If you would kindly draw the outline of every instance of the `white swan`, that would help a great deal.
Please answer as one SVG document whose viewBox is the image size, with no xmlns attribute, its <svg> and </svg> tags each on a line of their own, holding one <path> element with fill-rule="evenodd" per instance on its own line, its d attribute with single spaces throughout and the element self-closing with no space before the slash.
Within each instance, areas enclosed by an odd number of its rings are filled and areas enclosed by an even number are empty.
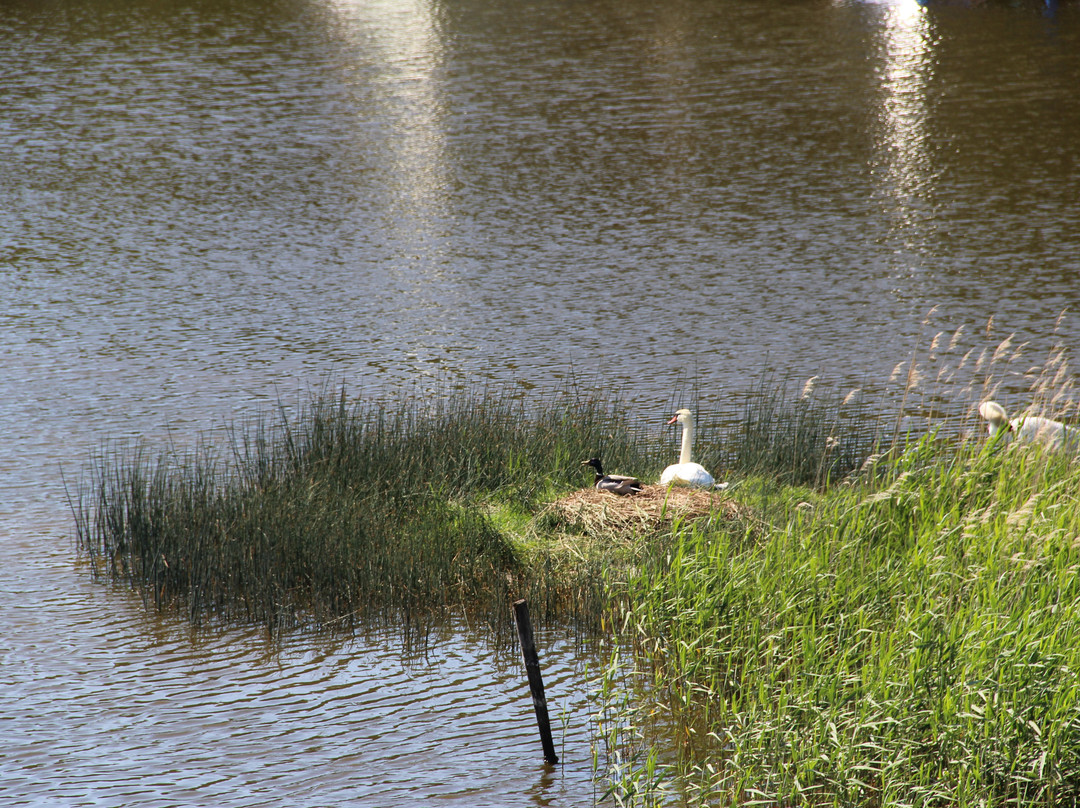
<svg viewBox="0 0 1080 808">
<path fill-rule="evenodd" d="M 1068 449 L 1072 451 L 1080 451 L 1080 429 L 1068 426 L 1058 421 L 1040 416 L 1021 416 L 1010 421 L 1004 408 L 995 401 L 987 401 L 980 404 L 979 413 L 988 423 L 989 434 L 994 437 L 1003 430 L 1007 432 L 1006 439 L 1014 436 L 1020 443 L 1029 444 L 1039 443 L 1053 449 Z"/>
<path fill-rule="evenodd" d="M 668 466 L 663 472 L 660 479 L 661 485 L 681 485 L 706 488 L 712 488 L 715 483 L 713 476 L 701 465 L 690 461 L 693 438 L 694 423 L 692 413 L 687 409 L 679 409 L 668 423 L 668 426 L 677 422 L 682 425 L 682 439 L 679 463 Z"/>
</svg>

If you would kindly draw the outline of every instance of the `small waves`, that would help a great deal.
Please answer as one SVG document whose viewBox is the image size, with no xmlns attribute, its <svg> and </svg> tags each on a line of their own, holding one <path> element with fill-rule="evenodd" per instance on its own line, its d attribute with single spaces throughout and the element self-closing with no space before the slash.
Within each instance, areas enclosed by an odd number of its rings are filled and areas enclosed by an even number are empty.
<svg viewBox="0 0 1080 808">
<path fill-rule="evenodd" d="M 0 753 L 0 799 L 4 804 L 161 806 L 340 805 L 413 805 L 433 798 L 446 805 L 515 805 L 528 792 L 554 790 L 586 803 L 592 789 L 586 684 L 577 649 L 556 640 L 544 653 L 549 699 L 566 764 L 550 773 L 544 767 L 527 685 L 520 662 L 464 631 L 448 631 L 424 657 L 408 657 L 395 637 L 374 633 L 324 649 L 309 638 L 270 651 L 262 633 L 195 634 L 178 622 L 144 616 L 137 598 L 68 580 L 83 597 L 38 601 L 34 619 L 17 620 L 2 649 L 5 675 L 0 723 L 7 743 Z"/>
</svg>

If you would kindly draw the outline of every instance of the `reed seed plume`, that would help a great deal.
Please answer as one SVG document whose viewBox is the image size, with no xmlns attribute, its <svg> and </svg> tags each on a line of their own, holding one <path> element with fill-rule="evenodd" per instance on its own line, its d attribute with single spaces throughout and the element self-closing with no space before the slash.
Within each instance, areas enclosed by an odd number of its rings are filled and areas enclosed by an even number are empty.
<svg viewBox="0 0 1080 808">
<path fill-rule="evenodd" d="M 1009 351 L 1012 345 L 1012 341 L 1015 334 L 1011 334 L 1000 343 L 994 352 L 992 360 L 993 364 L 999 362 Z"/>
<path fill-rule="evenodd" d="M 912 363 L 909 369 L 909 372 L 907 380 L 907 388 L 913 391 L 919 389 L 920 384 L 925 378 L 923 373 L 916 364 Z"/>
<path fill-rule="evenodd" d="M 953 351 L 959 342 L 965 328 L 965 327 L 962 323 L 952 335 L 948 347 L 948 351 Z"/>
</svg>

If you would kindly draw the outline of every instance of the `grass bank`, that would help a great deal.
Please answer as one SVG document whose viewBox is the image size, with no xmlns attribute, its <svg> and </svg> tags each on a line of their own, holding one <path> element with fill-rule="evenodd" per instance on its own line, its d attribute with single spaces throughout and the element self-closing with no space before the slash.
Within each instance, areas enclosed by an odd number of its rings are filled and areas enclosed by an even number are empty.
<svg viewBox="0 0 1080 808">
<path fill-rule="evenodd" d="M 674 456 L 678 436 L 658 424 L 644 428 L 615 400 L 570 391 L 527 400 L 507 391 L 478 391 L 426 403 L 350 402 L 344 394 L 314 397 L 295 415 L 253 420 L 232 430 L 230 441 L 184 452 L 122 447 L 100 454 L 75 501 L 78 543 L 96 575 L 137 588 L 153 608 L 184 610 L 194 621 L 256 621 L 272 629 L 349 627 L 362 620 L 420 624 L 454 612 L 506 629 L 513 598 L 528 597 L 535 617 L 614 634 L 620 654 L 601 684 L 599 724 L 612 799 L 619 804 L 816 805 L 1075 805 L 1080 797 L 1080 466 L 1068 457 L 986 442 L 981 422 L 943 423 L 935 434 L 912 431 L 920 392 L 926 368 L 913 360 L 898 365 L 900 413 L 875 422 L 873 409 L 848 412 L 851 396 L 763 382 L 734 426 L 700 410 L 696 458 L 734 484 L 719 502 L 678 511 L 667 497 L 588 501 L 582 459 L 599 454 L 608 468 L 654 479 Z M 944 373 L 971 372 L 972 405 L 998 390 L 992 367 L 1026 363 L 1008 337 L 995 348 L 962 350 L 959 331 L 928 342 Z M 1054 356 L 1047 371 L 1032 375 L 1031 398 L 1046 405 L 1072 401 L 1060 379 L 1063 361 Z"/>
<path fill-rule="evenodd" d="M 901 381 L 894 425 L 879 424 L 876 455 L 855 473 L 812 474 L 813 458 L 744 467 L 750 474 L 732 494 L 758 517 L 751 523 L 696 522 L 674 530 L 666 553 L 614 584 L 622 613 L 615 622 L 620 646 L 600 685 L 600 724 L 613 800 L 621 805 L 1076 806 L 1080 796 L 1080 459 L 985 438 L 985 425 L 974 415 L 981 399 L 1008 399 L 1008 409 L 1075 420 L 1075 386 L 1066 348 L 1057 345 L 1042 364 L 1033 364 L 1011 335 L 990 345 L 967 345 L 962 329 L 926 339 L 928 356 L 899 363 L 892 375 Z M 942 403 L 925 380 L 966 381 L 967 417 L 939 419 Z M 795 441 L 776 441 L 745 418 L 759 457 L 781 457 Z M 813 409 L 797 401 L 779 402 L 782 415 L 764 421 L 790 423 Z M 818 439 L 820 419 L 798 440 L 835 445 L 831 429 Z M 908 427 L 925 414 L 938 428 L 913 439 Z M 817 450 L 823 468 L 832 455 Z"/>
<path fill-rule="evenodd" d="M 1066 457 L 975 443 L 944 449 L 929 436 L 874 474 L 797 503 L 766 484 L 745 493 L 770 520 L 755 531 L 705 530 L 699 524 L 680 531 L 668 555 L 626 582 L 622 638 L 634 661 L 608 674 L 637 695 L 637 710 L 657 710 L 673 719 L 659 724 L 673 733 L 652 738 L 639 765 L 624 768 L 615 778 L 627 803 L 662 802 L 655 750 L 667 748 L 682 798 L 694 804 L 845 805 L 1076 805 L 1080 790 L 1080 465 Z M 610 723 L 640 726 L 625 709 Z"/>
<path fill-rule="evenodd" d="M 652 481 L 677 454 L 678 431 L 631 417 L 615 396 L 587 396 L 573 390 L 525 399 L 512 389 L 460 392 L 442 400 L 399 402 L 350 401 L 344 392 L 312 396 L 290 418 L 284 410 L 231 427 L 226 441 L 205 441 L 191 450 L 158 450 L 142 445 L 112 447 L 96 456 L 75 503 L 78 546 L 97 576 L 129 584 L 155 608 L 185 611 L 192 621 L 260 622 L 270 629 L 348 627 L 358 620 L 423 621 L 457 611 L 497 626 L 507 624 L 511 600 L 527 596 L 540 619 L 573 623 L 587 630 L 600 627 L 611 612 L 609 581 L 666 551 L 677 510 L 660 501 L 660 517 L 618 518 L 611 496 L 567 509 L 564 497 L 590 487 L 590 471 L 580 465 L 585 457 L 600 456 L 609 470 L 625 470 Z M 839 428 L 823 419 L 833 413 L 808 398 L 782 406 L 782 387 L 762 387 L 759 409 L 737 436 L 718 439 L 716 420 L 700 412 L 696 458 L 711 468 L 767 469 L 788 480 L 813 484 L 850 470 L 859 462 L 853 439 L 839 452 L 823 438 Z M 761 437 L 767 417 L 797 444 L 780 450 Z"/>
</svg>

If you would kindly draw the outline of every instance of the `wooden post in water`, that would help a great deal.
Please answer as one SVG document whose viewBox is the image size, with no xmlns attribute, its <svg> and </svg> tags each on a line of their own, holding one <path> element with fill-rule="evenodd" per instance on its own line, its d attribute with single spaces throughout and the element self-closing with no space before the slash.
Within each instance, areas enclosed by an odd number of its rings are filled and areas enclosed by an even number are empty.
<svg viewBox="0 0 1080 808">
<path fill-rule="evenodd" d="M 558 763 L 558 758 L 555 752 L 552 736 L 546 700 L 538 656 L 535 645 L 527 601 L 522 598 L 513 604 L 523 657 L 541 738 L 545 761 L 553 765 Z"/>
</svg>

